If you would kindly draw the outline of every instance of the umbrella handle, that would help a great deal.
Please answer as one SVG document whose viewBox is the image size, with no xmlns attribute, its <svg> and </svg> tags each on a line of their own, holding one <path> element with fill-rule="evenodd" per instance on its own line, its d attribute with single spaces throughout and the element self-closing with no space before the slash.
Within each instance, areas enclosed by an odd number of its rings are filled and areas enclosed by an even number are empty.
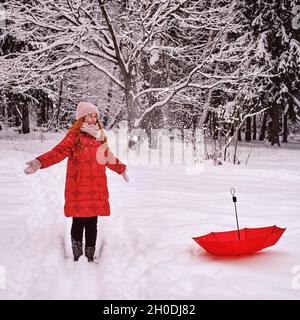
<svg viewBox="0 0 300 320">
<path fill-rule="evenodd" d="M 231 188 L 230 191 L 230 192 L 232 195 L 233 197 L 235 194 L 235 188 Z"/>
<path fill-rule="evenodd" d="M 232 194 L 232 199 L 234 203 L 235 209 L 235 213 L 237 226 L 238 234 L 238 238 L 240 241 L 240 232 L 238 219 L 237 210 L 236 206 L 237 198 L 235 195 L 235 188 L 231 188 L 230 190 L 231 196 Z"/>
</svg>

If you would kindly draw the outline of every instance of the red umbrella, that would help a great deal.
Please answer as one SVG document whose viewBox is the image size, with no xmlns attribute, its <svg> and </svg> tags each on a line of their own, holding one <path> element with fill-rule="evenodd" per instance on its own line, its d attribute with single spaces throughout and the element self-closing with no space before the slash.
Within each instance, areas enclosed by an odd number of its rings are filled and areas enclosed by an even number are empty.
<svg viewBox="0 0 300 320">
<path fill-rule="evenodd" d="M 212 232 L 206 235 L 193 238 L 199 245 L 207 251 L 213 254 L 218 255 L 238 255 L 251 253 L 265 248 L 274 245 L 279 239 L 285 230 L 285 228 L 281 228 L 274 225 L 274 226 L 263 227 L 257 228 L 246 228 L 239 230 L 240 235 L 240 239 L 238 239 L 238 230 L 229 231 L 223 232 Z"/>
<path fill-rule="evenodd" d="M 217 255 L 236 255 L 247 254 L 258 251 L 265 248 L 276 244 L 285 230 L 285 228 L 281 228 L 276 226 L 272 226 L 256 228 L 249 228 L 239 229 L 236 207 L 235 205 L 236 218 L 237 226 L 237 230 L 221 232 L 212 232 L 206 235 L 193 238 L 202 248 L 211 253 Z M 232 187 L 231 192 L 233 197 L 234 205 L 236 202 L 236 198 L 234 195 L 235 191 Z"/>
</svg>

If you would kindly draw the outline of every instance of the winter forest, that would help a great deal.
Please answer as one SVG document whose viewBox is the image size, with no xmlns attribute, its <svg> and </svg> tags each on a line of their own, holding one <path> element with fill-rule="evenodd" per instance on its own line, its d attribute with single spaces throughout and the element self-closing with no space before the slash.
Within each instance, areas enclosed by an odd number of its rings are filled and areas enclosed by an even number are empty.
<svg viewBox="0 0 300 320">
<path fill-rule="evenodd" d="M 196 143 L 195 135 L 197 128 L 204 141 L 212 139 L 217 143 L 212 155 L 206 151 L 205 157 L 225 157 L 226 146 L 233 136 L 240 141 L 267 141 L 272 145 L 279 145 L 288 141 L 289 134 L 296 132 L 299 120 L 300 96 L 299 64 L 300 58 L 300 38 L 297 1 L 210 0 L 120 1 L 1 1 L 5 14 L 0 42 L 1 81 L 0 112 L 2 125 L 17 128 L 19 132 L 25 134 L 33 130 L 52 131 L 69 126 L 78 99 L 86 99 L 101 106 L 101 117 L 106 129 L 116 128 L 121 120 L 127 121 L 129 132 L 137 128 L 145 131 L 151 141 L 150 129 L 189 129 L 191 142 Z M 155 147 L 155 140 L 151 145 Z"/>
<path fill-rule="evenodd" d="M 1 177 L 0 198 L 0 299 L 266 299 L 299 299 L 300 275 L 299 163 L 300 149 L 300 0 L 0 0 L 0 165 Z M 98 107 L 99 116 L 112 147 L 122 161 L 128 165 L 130 183 L 125 185 L 115 173 L 108 173 L 112 216 L 97 228 L 101 239 L 96 246 L 100 262 L 95 266 L 74 263 L 60 257 L 71 255 L 70 223 L 63 216 L 65 165 L 61 164 L 27 178 L 23 172 L 26 162 L 54 147 L 75 121 L 76 107 L 80 101 L 87 101 Z M 236 187 L 241 228 L 275 225 L 287 228 L 278 244 L 267 251 L 235 260 L 212 257 L 191 241 L 191 237 L 235 228 L 234 208 L 229 190 Z M 13 235 L 18 229 L 28 249 L 23 250 Z M 169 159 L 174 166 L 161 164 L 164 157 Z M 13 262 L 9 257 L 12 251 L 17 254 Z M 191 156 L 191 162 L 187 162 L 187 148 Z M 167 156 L 165 144 L 172 149 Z M 111 271 L 104 276 L 109 265 Z M 148 163 L 140 164 L 147 157 Z M 149 156 L 153 165 L 149 167 Z"/>
</svg>

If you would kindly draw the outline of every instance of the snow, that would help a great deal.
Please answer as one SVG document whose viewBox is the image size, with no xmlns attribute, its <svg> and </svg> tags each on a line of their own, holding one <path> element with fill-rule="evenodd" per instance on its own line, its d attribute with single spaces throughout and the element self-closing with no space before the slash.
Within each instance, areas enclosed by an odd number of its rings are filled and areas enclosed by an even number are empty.
<svg viewBox="0 0 300 320">
<path fill-rule="evenodd" d="M 0 215 L 0 299 L 300 299 L 300 219 L 299 214 L 300 200 L 299 196 L 300 178 L 300 140 L 295 139 L 279 148 L 256 142 L 248 144 L 242 142 L 238 155 L 241 165 L 224 164 L 215 167 L 209 162 L 200 165 L 160 163 L 154 153 L 153 164 L 136 162 L 133 155 L 127 160 L 125 148 L 121 148 L 119 158 L 128 164 L 129 184 L 125 183 L 121 176 L 107 169 L 112 216 L 99 218 L 97 249 L 102 248 L 98 264 L 88 264 L 82 257 L 78 263 L 72 262 L 69 234 L 71 219 L 65 218 L 63 213 L 66 160 L 56 165 L 30 176 L 24 176 L 25 162 L 53 147 L 63 137 L 64 133 L 46 134 L 43 143 L 38 132 L 21 137 L 16 134 L 5 134 L 1 131 L 0 136 L 0 172 L 1 176 L 0 195 L 1 204 Z M 193 241 L 192 237 L 202 235 L 209 232 L 235 229 L 235 214 L 230 192 L 232 186 L 236 191 L 240 228 L 275 225 L 288 228 L 276 245 L 254 254 L 237 257 L 216 257 L 207 253 Z M 246 166 L 245 161 L 252 146 L 252 152 Z M 141 157 L 146 157 L 147 152 L 141 152 Z"/>
<path fill-rule="evenodd" d="M 151 66 L 154 66 L 157 61 L 158 63 L 159 59 L 159 54 L 156 49 L 155 52 L 153 49 L 151 52 L 151 55 L 149 63 Z"/>
</svg>

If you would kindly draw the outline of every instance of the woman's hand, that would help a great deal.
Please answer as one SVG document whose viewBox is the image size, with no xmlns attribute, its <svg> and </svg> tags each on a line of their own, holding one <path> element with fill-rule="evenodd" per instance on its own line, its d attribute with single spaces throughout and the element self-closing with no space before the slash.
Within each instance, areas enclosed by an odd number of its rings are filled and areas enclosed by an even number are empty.
<svg viewBox="0 0 300 320">
<path fill-rule="evenodd" d="M 126 172 L 127 172 L 127 167 L 124 172 L 121 174 L 124 179 L 127 183 L 129 182 L 129 178 Z"/>
<path fill-rule="evenodd" d="M 24 173 L 28 175 L 28 174 L 32 174 L 34 173 L 41 168 L 41 162 L 37 159 L 33 159 L 35 160 L 32 160 L 26 163 L 29 166 L 24 169 Z"/>
</svg>

